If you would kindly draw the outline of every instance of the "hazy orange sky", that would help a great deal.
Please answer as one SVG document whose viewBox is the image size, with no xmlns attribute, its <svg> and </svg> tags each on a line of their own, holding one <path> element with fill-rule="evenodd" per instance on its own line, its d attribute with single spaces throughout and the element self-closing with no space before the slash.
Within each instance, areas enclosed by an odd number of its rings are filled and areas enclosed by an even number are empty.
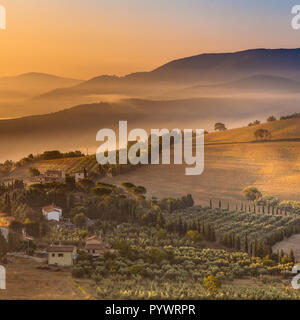
<svg viewBox="0 0 300 320">
<path fill-rule="evenodd" d="M 244 49 L 262 47 L 276 48 L 281 47 L 300 47 L 300 31 L 293 31 L 290 25 L 292 7 L 295 3 L 289 0 L 171 0 L 25 0 L 0 0 L 0 4 L 7 8 L 7 30 L 0 32 L 0 76 L 13 75 L 32 71 L 49 73 L 85 79 L 102 74 L 115 74 L 120 75 L 132 72 L 150 70 L 173 59 L 206 52 L 234 51 Z"/>
</svg>

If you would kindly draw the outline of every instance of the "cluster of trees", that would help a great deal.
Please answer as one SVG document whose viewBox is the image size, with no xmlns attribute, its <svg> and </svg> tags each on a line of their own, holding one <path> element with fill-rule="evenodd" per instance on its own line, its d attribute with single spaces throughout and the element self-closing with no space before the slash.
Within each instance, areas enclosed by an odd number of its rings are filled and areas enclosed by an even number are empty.
<svg viewBox="0 0 300 320">
<path fill-rule="evenodd" d="M 242 192 L 246 199 L 249 200 L 253 201 L 261 197 L 262 195 L 262 194 L 257 188 L 252 186 L 248 186 L 242 190 Z"/>
<path fill-rule="evenodd" d="M 216 240 L 216 233 L 214 228 L 212 224 L 207 224 L 199 219 L 196 221 L 187 222 L 186 220 L 182 222 L 182 218 L 180 215 L 177 220 L 170 222 L 166 225 L 166 228 L 168 232 L 176 233 L 180 236 L 182 236 L 186 235 L 192 240 L 198 239 L 197 240 L 197 241 L 204 240 L 215 242 Z"/>
<path fill-rule="evenodd" d="M 35 157 L 35 159 L 40 160 L 38 159 L 46 160 L 50 160 L 63 158 L 80 157 L 84 157 L 85 155 L 80 151 L 72 151 L 64 153 L 63 153 L 58 150 L 53 150 L 49 151 L 46 151 L 40 155 Z"/>
<path fill-rule="evenodd" d="M 154 199 L 146 200 L 147 189 L 142 186 L 137 186 L 129 182 L 123 182 L 121 188 L 107 183 L 95 182 L 89 178 L 82 179 L 76 183 L 74 177 L 67 176 L 65 183 L 60 182 L 40 183 L 33 184 L 26 188 L 25 184 L 20 180 L 16 180 L 8 184 L 0 184 L 0 210 L 15 218 L 22 226 L 26 228 L 29 234 L 33 236 L 42 236 L 47 230 L 43 227 L 44 219 L 41 212 L 41 208 L 52 203 L 63 208 L 64 217 L 69 217 L 80 228 L 85 228 L 87 223 L 87 218 L 116 223 L 120 223 L 129 222 L 152 226 L 158 229 L 164 229 L 166 224 L 162 212 L 167 211 L 172 212 L 173 210 L 182 209 L 193 206 L 194 201 L 191 195 L 176 199 L 171 198 L 162 200 Z"/>
<path fill-rule="evenodd" d="M 259 125 L 261 122 L 259 120 L 255 120 L 255 121 L 249 123 L 248 125 L 249 127 Z"/>
<path fill-rule="evenodd" d="M 14 162 L 10 160 L 6 161 L 3 165 L 1 163 L 0 168 L 0 172 L 2 171 L 4 176 L 5 175 L 11 170 L 16 167 L 21 167 L 28 164 L 32 163 L 36 160 L 51 160 L 64 158 L 77 157 L 84 157 L 84 154 L 80 151 L 72 151 L 64 153 L 61 152 L 57 150 L 53 150 L 51 151 L 46 151 L 40 155 L 36 155 L 30 154 L 27 156 L 16 162 Z"/>
<path fill-rule="evenodd" d="M 263 128 L 259 129 L 254 132 L 254 137 L 255 135 L 256 140 L 267 140 L 272 138 L 271 132 L 269 130 L 265 129 L 261 129 Z"/>
<path fill-rule="evenodd" d="M 281 214 L 285 214 L 289 213 L 300 214 L 300 201 L 286 200 L 280 201 L 280 199 L 272 195 L 264 194 L 255 187 L 249 186 L 241 190 L 246 199 L 254 202 L 254 211 L 256 206 L 258 206 L 258 212 L 269 213 L 276 214 L 280 213 Z"/>
<path fill-rule="evenodd" d="M 223 131 L 227 130 L 227 129 L 224 123 L 220 122 L 216 122 L 218 123 L 215 123 L 214 127 L 215 131 Z"/>
<path fill-rule="evenodd" d="M 168 242 L 164 239 L 154 239 L 149 243 L 153 232 L 153 228 L 128 224 L 119 226 L 106 235 L 115 250 L 113 253 L 107 253 L 102 257 L 92 257 L 85 253 L 80 253 L 77 264 L 73 268 L 73 277 L 86 277 L 95 280 L 98 298 L 123 297 L 126 291 L 126 297 L 141 297 L 142 292 L 145 291 L 145 299 L 151 291 L 151 297 L 174 297 L 184 282 L 189 288 L 188 292 L 181 292 L 177 298 L 182 294 L 185 298 L 192 297 L 196 298 L 200 296 L 207 299 L 211 295 L 218 297 L 219 293 L 227 298 L 230 291 L 233 297 L 233 288 L 222 289 L 222 282 L 251 276 L 262 280 L 262 276 L 275 275 L 289 277 L 294 262 L 293 253 L 286 255 L 279 251 L 277 258 L 268 254 L 257 240 L 257 253 L 263 257 L 251 256 L 244 252 L 230 250 L 200 249 L 196 242 L 199 234 L 197 231 L 188 230 L 187 234 L 182 240 L 178 240 L 178 234 L 167 233 Z M 240 292 L 234 297 L 239 299 L 246 296 L 246 291 Z M 139 287 L 138 295 L 134 294 L 135 289 L 128 288 L 129 284 L 133 288 Z M 253 297 L 264 298 L 263 292 Z M 184 242 L 188 236 L 192 241 Z"/>
<path fill-rule="evenodd" d="M 182 196 L 181 198 L 164 198 L 160 200 L 155 199 L 157 198 L 152 198 L 152 203 L 158 205 L 161 210 L 170 212 L 171 213 L 174 211 L 183 209 L 191 207 L 193 207 L 194 203 L 194 202 L 193 198 L 191 194 L 187 194 L 186 196 Z"/>
<path fill-rule="evenodd" d="M 0 163 L 0 176 L 6 176 L 11 171 L 14 166 L 15 165 L 13 161 L 9 160 L 6 160 L 4 163 Z"/>
<path fill-rule="evenodd" d="M 138 167 L 140 165 L 133 165 L 130 163 L 122 165 L 123 164 L 114 164 L 98 165 L 98 170 L 99 176 L 116 176 L 127 173 Z"/>
<path fill-rule="evenodd" d="M 215 237 L 225 246 L 237 250 L 244 250 L 250 254 L 263 257 L 270 253 L 270 249 L 274 244 L 283 240 L 284 238 L 300 232 L 300 219 L 292 216 L 255 214 L 251 212 L 232 211 L 218 208 L 216 209 L 198 207 L 194 207 L 182 213 L 180 218 L 174 219 L 175 214 L 172 215 L 167 222 L 167 227 L 170 223 L 170 233 L 173 229 L 177 232 L 179 225 L 184 230 L 194 229 L 193 225 L 198 225 L 200 221 L 207 227 L 204 229 L 209 230 L 208 225 L 212 229 Z M 203 229 L 198 227 L 196 230 L 203 234 Z M 209 239 L 206 234 L 205 238 Z"/>
<path fill-rule="evenodd" d="M 261 121 L 257 120 L 254 121 L 249 123 L 248 125 L 249 127 L 254 126 L 261 124 Z M 272 115 L 267 118 L 267 122 L 272 122 L 277 120 L 275 116 Z"/>
<path fill-rule="evenodd" d="M 82 213 L 91 219 L 99 219 L 102 221 L 113 221 L 117 223 L 129 222 L 133 222 L 145 225 L 153 226 L 159 229 L 165 227 L 165 220 L 162 213 L 164 211 L 172 212 L 173 210 L 182 209 L 193 206 L 194 200 L 190 194 L 181 198 L 175 199 L 170 198 L 159 200 L 155 198 L 148 200 L 146 198 L 147 189 L 142 186 L 137 186 L 129 182 L 125 182 L 121 183 L 122 188 L 110 184 L 104 183 L 89 184 L 87 180 L 81 180 L 79 183 L 83 184 L 88 187 L 85 190 L 88 195 L 87 201 L 72 208 L 69 215 L 74 218 L 77 215 Z"/>
<path fill-rule="evenodd" d="M 295 113 L 289 115 L 283 116 L 280 117 L 280 120 L 285 120 L 289 119 L 298 118 L 300 117 L 300 112 L 298 113 L 295 112 Z"/>
<path fill-rule="evenodd" d="M 231 233 L 227 233 L 223 235 L 221 239 L 221 243 L 225 246 L 229 248 L 233 248 L 237 250 L 241 250 L 241 241 L 240 237 L 233 232 Z"/>
</svg>

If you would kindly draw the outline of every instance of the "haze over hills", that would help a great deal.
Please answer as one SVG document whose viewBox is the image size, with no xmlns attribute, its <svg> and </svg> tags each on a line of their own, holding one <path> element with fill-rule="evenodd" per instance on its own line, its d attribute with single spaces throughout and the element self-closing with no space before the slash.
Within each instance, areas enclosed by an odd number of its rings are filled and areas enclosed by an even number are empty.
<svg viewBox="0 0 300 320">
<path fill-rule="evenodd" d="M 256 49 L 232 53 L 223 53 L 203 54 L 172 61 L 149 72 L 142 72 L 134 73 L 121 77 L 105 75 L 99 76 L 86 81 L 61 78 L 54 76 L 32 73 L 10 78 L 0 78 L 0 93 L 8 90 L 13 95 L 12 90 L 17 91 L 15 100 L 0 99 L 0 118 L 17 117 L 58 111 L 75 105 L 115 100 L 122 98 L 137 98 L 150 100 L 183 99 L 208 95 L 214 97 L 222 96 L 224 94 L 234 96 L 252 94 L 257 91 L 261 94 L 280 94 L 285 93 L 298 94 L 298 80 L 300 80 L 300 49 Z M 28 96 L 27 100 L 23 98 L 23 94 Z"/>
<path fill-rule="evenodd" d="M 300 82 L 298 81 L 282 77 L 269 75 L 255 75 L 249 77 L 234 81 L 220 84 L 206 85 L 200 85 L 189 87 L 184 89 L 179 92 L 174 92 L 177 96 L 180 92 L 182 96 L 186 96 L 215 95 L 222 95 L 261 94 L 300 94 Z"/>
<path fill-rule="evenodd" d="M 209 199 L 230 201 L 243 200 L 242 189 L 249 185 L 254 185 L 264 192 L 276 196 L 281 199 L 300 200 L 300 166 L 300 118 L 265 123 L 255 126 L 232 129 L 222 132 L 215 132 L 205 135 L 205 166 L 204 173 L 199 176 L 185 176 L 186 165 L 154 165 L 142 166 L 133 171 L 111 178 L 107 177 L 101 181 L 117 184 L 127 180 L 135 184 L 145 186 L 150 195 L 162 197 L 167 196 L 179 197 L 184 193 L 191 193 L 198 203 L 208 204 Z M 33 117 L 15 120 L 13 125 L 17 125 L 21 129 L 15 133 L 14 147 L 21 151 L 25 143 L 29 143 L 30 153 L 42 152 L 46 149 L 50 149 L 62 142 L 64 151 L 74 149 L 85 143 L 93 136 L 92 132 L 82 131 L 82 135 L 75 135 L 77 127 L 77 132 L 84 129 L 83 123 L 89 119 L 84 116 L 86 106 L 78 106 L 71 111 L 78 115 L 78 119 L 74 124 L 69 109 L 46 117 Z M 116 112 L 122 112 L 123 106 L 112 106 L 108 104 L 87 106 L 91 126 L 95 128 L 98 121 L 100 123 L 99 109 L 105 112 L 112 109 Z M 272 140 L 263 142 L 256 142 L 254 132 L 261 128 L 269 130 L 272 134 Z M 130 124 L 142 123 L 143 114 L 131 118 Z M 57 124 L 57 132 L 50 129 L 54 119 Z M 1 135 L 8 122 L 0 122 Z M 18 176 L 26 171 L 17 169 L 13 176 Z M 6 151 L 10 152 L 9 146 L 4 146 L 5 141 L 1 141 L 1 148 L 8 147 Z M 34 128 L 32 133 L 26 133 L 30 125 Z M 95 148 L 89 149 L 90 154 L 95 152 Z M 133 104 L 129 113 L 137 107 Z M 44 141 L 44 145 L 39 142 L 38 137 Z M 58 162 L 56 169 L 60 168 Z M 64 160 L 61 167 L 65 166 Z"/>
<path fill-rule="evenodd" d="M 17 77 L 0 79 L 0 90 L 6 84 L 14 84 L 15 90 L 23 89 L 22 85 L 33 90 L 41 90 L 48 86 L 66 86 L 30 98 L 19 103 L 0 101 L 0 118 L 6 118 L 13 115 L 20 118 L 0 121 L 0 133 L 6 138 L 0 142 L 0 160 L 12 159 L 16 160 L 32 152 L 41 152 L 46 149 L 59 149 L 63 150 L 78 149 L 84 150 L 89 147 L 95 150 L 98 145 L 95 140 L 97 131 L 106 127 L 116 129 L 119 120 L 128 120 L 130 128 L 197 128 L 212 129 L 215 122 L 222 121 L 229 127 L 239 127 L 255 120 L 265 120 L 270 114 L 278 116 L 299 111 L 299 82 L 295 79 L 300 71 L 300 49 L 282 49 L 276 50 L 258 49 L 234 53 L 218 54 L 207 54 L 176 60 L 150 72 L 132 74 L 124 77 L 102 76 L 85 81 L 61 78 L 50 75 L 32 73 L 21 75 Z M 104 94 L 114 96 L 116 101 L 98 102 L 105 101 Z M 127 98 L 135 95 L 139 98 Z M 205 91 L 210 90 L 209 94 L 205 95 Z M 24 117 L 21 115 L 37 115 Z"/>
<path fill-rule="evenodd" d="M 41 73 L 30 72 L 30 73 L 23 74 L 16 76 L 8 77 L 4 77 L 0 78 L 0 91 L 9 90 L 21 92 L 29 96 L 34 95 L 40 94 L 44 92 L 52 90 L 58 87 L 64 87 L 73 86 L 81 82 L 80 80 L 65 78 L 53 75 Z"/>
<path fill-rule="evenodd" d="M 129 85 L 134 86 L 148 85 L 159 86 L 163 83 L 171 85 L 187 85 L 190 83 L 217 83 L 226 82 L 248 77 L 259 74 L 279 76 L 294 79 L 300 79 L 300 49 L 255 49 L 231 53 L 222 53 L 202 54 L 172 61 L 149 72 L 140 72 L 127 75 L 123 77 L 111 76 L 100 76 L 84 82 L 73 88 L 66 89 L 65 93 L 75 89 L 89 93 L 126 93 L 131 92 Z"/>
<path fill-rule="evenodd" d="M 96 134 L 100 129 L 107 128 L 117 129 L 119 120 L 127 120 L 129 129 L 136 128 L 143 128 L 147 130 L 154 128 L 202 128 L 211 130 L 217 121 L 223 121 L 229 128 L 248 124 L 256 119 L 263 120 L 273 113 L 276 117 L 283 114 L 283 106 L 286 113 L 293 113 L 298 100 L 293 98 L 288 99 L 278 97 L 270 98 L 265 100 L 252 98 L 251 99 L 226 97 L 220 98 L 215 97 L 211 98 L 203 98 L 172 100 L 156 100 L 126 99 L 116 102 L 81 105 L 54 113 L 8 120 L 0 120 L 0 135 L 5 138 L 0 141 L 0 161 L 11 159 L 16 160 L 30 153 L 41 152 L 45 150 L 58 149 L 65 151 L 79 149 L 85 152 L 87 147 L 94 153 L 99 145 L 96 141 Z"/>
<path fill-rule="evenodd" d="M 222 53 L 204 54 L 176 60 L 170 62 L 154 70 L 150 73 L 152 78 L 168 79 L 168 81 L 181 81 L 184 74 L 184 81 L 213 83 L 218 82 L 234 80 L 247 77 L 258 74 L 276 75 L 296 79 L 300 79 L 300 49 L 252 49 L 250 50 L 242 51 L 231 53 Z"/>
<path fill-rule="evenodd" d="M 257 126 L 232 129 L 224 132 L 216 132 L 205 135 L 205 166 L 203 174 L 199 176 L 185 176 L 186 165 L 156 165 L 142 166 L 136 170 L 113 178 L 105 177 L 104 182 L 119 184 L 124 181 L 130 181 L 135 184 L 145 186 L 150 195 L 158 197 L 179 197 L 183 193 L 191 193 L 198 204 L 209 205 L 209 199 L 213 199 L 216 206 L 220 198 L 226 205 L 229 200 L 235 205 L 237 199 L 244 201 L 244 197 L 241 191 L 248 186 L 254 186 L 266 194 L 275 196 L 282 200 L 300 200 L 300 123 L 300 119 L 292 119 L 265 123 Z M 255 142 L 254 132 L 261 128 L 269 130 L 272 134 L 272 140 L 264 142 Z"/>
<path fill-rule="evenodd" d="M 49 112 L 48 106 L 38 103 L 37 105 L 31 102 L 32 97 L 52 90 L 58 87 L 64 87 L 73 86 L 81 82 L 81 80 L 72 79 L 60 77 L 54 75 L 33 72 L 24 74 L 16 76 L 0 78 L 0 118 L 5 118 L 18 117 L 33 114 L 40 114 Z"/>
</svg>

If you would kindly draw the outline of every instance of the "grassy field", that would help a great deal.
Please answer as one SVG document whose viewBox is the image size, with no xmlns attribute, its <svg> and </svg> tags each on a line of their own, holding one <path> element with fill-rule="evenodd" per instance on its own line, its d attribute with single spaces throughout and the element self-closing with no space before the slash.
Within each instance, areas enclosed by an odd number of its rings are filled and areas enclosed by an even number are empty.
<svg viewBox="0 0 300 320">
<path fill-rule="evenodd" d="M 192 281 L 188 283 L 181 283 L 177 290 L 170 291 L 171 283 L 163 283 L 156 285 L 151 281 L 144 281 L 135 280 L 119 281 L 113 278 L 103 278 L 97 285 L 92 279 L 75 279 L 71 277 L 70 269 L 61 269 L 56 272 L 54 267 L 50 270 L 39 269 L 45 265 L 28 259 L 16 258 L 10 257 L 10 263 L 6 266 L 7 272 L 7 290 L 0 290 L 0 300 L 80 300 L 103 299 L 151 299 L 162 298 L 169 299 L 173 296 L 179 299 L 189 298 L 189 294 L 193 294 L 193 298 L 206 299 L 214 298 L 221 299 L 248 299 L 253 296 L 260 295 L 265 298 L 274 298 L 279 297 L 289 299 L 300 299 L 296 292 L 290 287 L 290 280 L 279 276 L 265 276 L 260 278 L 248 277 L 231 281 L 224 282 L 220 293 L 215 297 L 207 296 L 207 292 L 203 292 L 202 283 Z M 196 297 L 194 292 L 198 292 L 199 297 Z"/>
<path fill-rule="evenodd" d="M 241 190 L 248 185 L 256 186 L 262 191 L 283 199 L 300 200 L 300 119 L 289 119 L 291 120 L 276 121 L 255 126 L 233 129 L 222 132 L 215 132 L 205 135 L 205 166 L 204 173 L 200 176 L 185 176 L 185 165 L 163 165 L 143 166 L 137 169 L 113 178 L 105 178 L 104 181 L 118 184 L 124 181 L 130 181 L 135 184 L 145 186 L 151 195 L 160 197 L 167 196 L 179 197 L 183 194 L 191 193 L 198 204 L 208 204 L 209 199 L 243 200 Z M 91 170 L 96 169 L 97 165 L 94 155 L 80 158 L 71 158 L 43 161 L 37 161 L 30 165 L 16 169 L 9 174 L 9 179 L 27 177 L 29 166 L 37 168 L 43 173 L 47 170 L 65 170 L 68 174 L 84 168 Z M 272 135 L 272 140 L 265 142 L 255 142 L 254 132 L 260 128 L 264 128 L 270 131 Z"/>
<path fill-rule="evenodd" d="M 120 183 L 124 181 L 130 181 L 138 185 L 144 185 L 151 195 L 160 197 L 169 196 L 180 196 L 187 193 L 191 193 L 198 204 L 208 204 L 209 199 L 243 200 L 241 190 L 245 187 L 251 185 L 258 187 L 262 191 L 274 195 L 282 199 L 300 200 L 300 119 L 290 119 L 292 120 L 277 121 L 256 126 L 234 129 L 223 132 L 210 133 L 205 136 L 205 168 L 203 174 L 199 176 L 185 176 L 185 165 L 162 165 L 144 166 L 128 174 L 112 178 L 106 178 L 105 182 Z M 272 134 L 272 140 L 265 142 L 255 142 L 254 132 L 259 128 L 267 128 Z"/>
<path fill-rule="evenodd" d="M 0 290 L 0 300 L 18 300 L 22 299 L 29 300 L 63 300 L 85 299 L 87 298 L 83 292 L 76 287 L 70 273 L 70 269 L 57 269 L 47 270 L 39 269 L 40 266 L 44 266 L 46 265 L 27 259 L 9 257 L 10 263 L 6 265 L 7 277 L 7 290 Z"/>
<path fill-rule="evenodd" d="M 23 178 L 28 177 L 28 170 L 30 167 L 38 169 L 42 174 L 48 170 L 62 170 L 70 174 L 83 170 L 85 167 L 87 171 L 92 171 L 96 170 L 98 165 L 96 161 L 95 156 L 86 156 L 84 157 L 65 158 L 50 160 L 39 160 L 32 162 L 34 163 L 27 164 L 21 167 L 15 169 L 5 178 L 10 179 Z"/>
</svg>

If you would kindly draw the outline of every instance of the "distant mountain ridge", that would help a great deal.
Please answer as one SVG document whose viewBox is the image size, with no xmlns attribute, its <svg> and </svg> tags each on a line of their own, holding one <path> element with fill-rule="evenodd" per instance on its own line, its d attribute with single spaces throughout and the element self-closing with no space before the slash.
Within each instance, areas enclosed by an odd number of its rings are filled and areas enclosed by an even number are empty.
<svg viewBox="0 0 300 320">
<path fill-rule="evenodd" d="M 274 75 L 291 78 L 295 77 L 300 79 L 300 48 L 295 49 L 253 49 L 229 53 L 208 53 L 175 60 L 159 67 L 151 72 L 152 75 L 163 77 L 166 79 L 184 74 L 191 80 L 197 79 L 202 80 L 201 77 L 205 76 L 207 80 L 220 81 L 225 78 L 225 79 L 245 77 L 257 74 L 265 74 Z"/>
<path fill-rule="evenodd" d="M 0 91 L 17 91 L 25 93 L 28 95 L 36 94 L 40 94 L 54 89 L 58 87 L 68 87 L 73 86 L 79 84 L 81 80 L 66 78 L 54 75 L 42 73 L 33 72 L 29 72 L 15 76 L 3 77 L 0 78 Z"/>
<path fill-rule="evenodd" d="M 85 81 L 70 79 L 39 73 L 29 73 L 13 77 L 0 78 L 0 103 L 1 118 L 40 114 L 54 112 L 77 105 L 103 102 L 125 98 L 136 98 L 150 100 L 164 100 L 185 99 L 204 96 L 212 96 L 256 94 L 256 90 L 260 94 L 297 94 L 299 90 L 297 81 L 300 81 L 300 49 L 255 49 L 229 53 L 207 53 L 184 58 L 171 61 L 149 72 L 139 72 L 120 77 L 107 75 L 101 75 Z M 19 101 L 11 101 L 15 97 L 19 97 Z"/>
<path fill-rule="evenodd" d="M 199 94 L 212 93 L 218 94 L 223 93 L 232 94 L 232 92 L 244 93 L 260 93 L 258 92 L 267 93 L 276 93 L 280 94 L 285 93 L 300 93 L 300 82 L 298 81 L 282 77 L 275 76 L 269 75 L 256 75 L 234 81 L 219 84 L 207 85 L 199 85 L 186 88 L 182 90 L 183 93 L 188 94 Z"/>
<path fill-rule="evenodd" d="M 198 84 L 217 84 L 217 83 L 234 81 L 260 74 L 287 78 L 295 80 L 300 80 L 300 48 L 295 49 L 256 49 L 241 51 L 230 53 L 207 53 L 171 61 L 149 72 L 142 72 L 134 73 L 121 77 L 105 75 L 96 77 L 69 88 L 59 89 L 41 96 L 40 98 L 52 98 L 57 96 L 83 94 L 109 94 L 113 93 L 118 94 L 132 94 L 132 92 L 142 93 L 161 88 L 162 85 L 169 86 L 190 86 Z"/>
</svg>

